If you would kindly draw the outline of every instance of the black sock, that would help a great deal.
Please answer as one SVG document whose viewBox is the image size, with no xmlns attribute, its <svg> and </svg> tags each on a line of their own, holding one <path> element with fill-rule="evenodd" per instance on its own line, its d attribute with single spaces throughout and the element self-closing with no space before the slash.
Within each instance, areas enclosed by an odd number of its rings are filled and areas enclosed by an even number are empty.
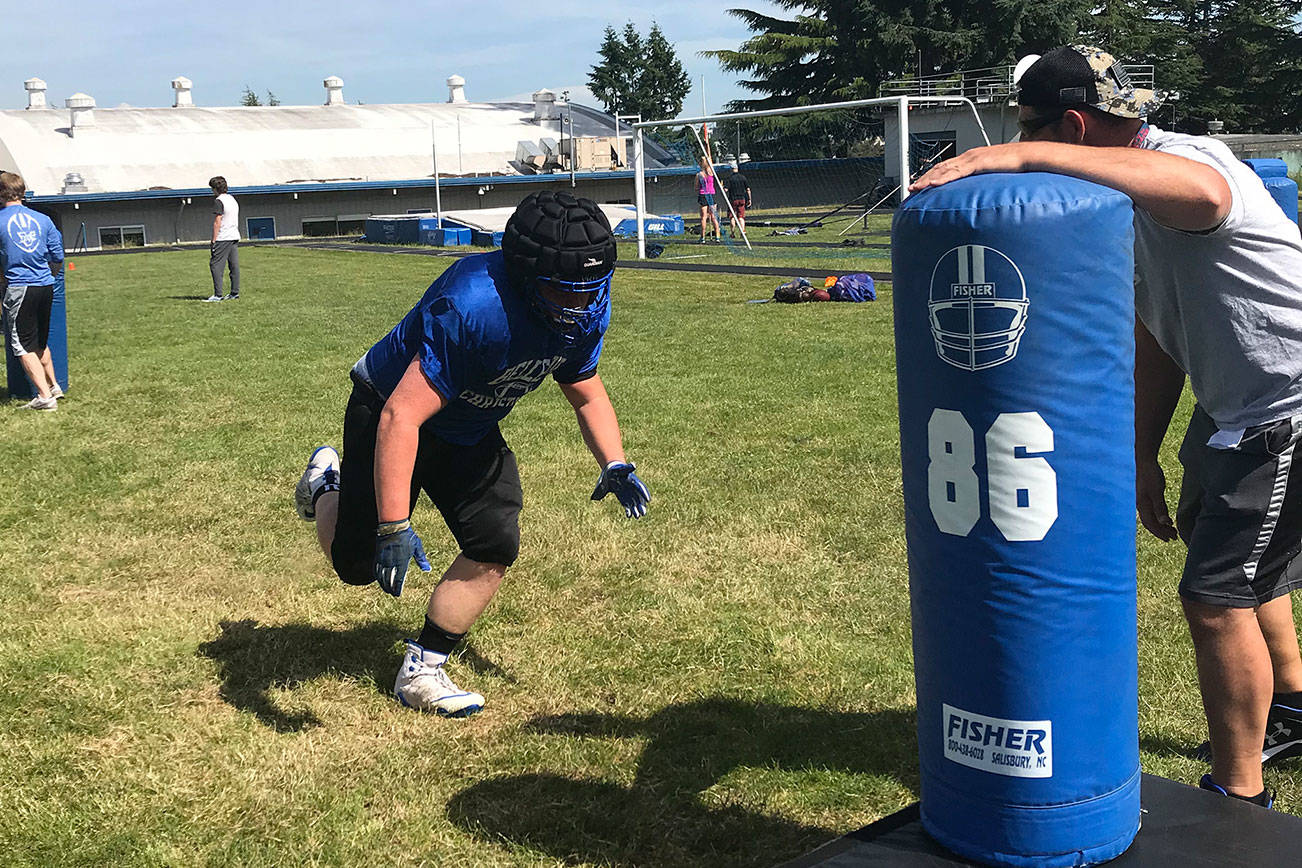
<svg viewBox="0 0 1302 868">
<path fill-rule="evenodd" d="M 446 655 L 451 655 L 466 634 L 451 633 L 436 625 L 426 616 L 422 630 L 417 640 L 418 644 L 426 650 Z"/>
<path fill-rule="evenodd" d="M 1231 797 L 1264 807 L 1269 807 L 1271 801 L 1268 790 L 1264 789 L 1262 792 L 1254 796 L 1246 796 L 1229 793 Z"/>
<path fill-rule="evenodd" d="M 1302 690 L 1297 692 L 1275 693 L 1272 698 L 1272 703 L 1285 705 L 1292 708 L 1298 709 L 1302 709 Z"/>
</svg>

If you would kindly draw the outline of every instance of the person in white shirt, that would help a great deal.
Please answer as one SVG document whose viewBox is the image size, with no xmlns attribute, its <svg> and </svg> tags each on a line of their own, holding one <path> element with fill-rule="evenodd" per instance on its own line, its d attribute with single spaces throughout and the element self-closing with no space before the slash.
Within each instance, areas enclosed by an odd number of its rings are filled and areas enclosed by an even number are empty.
<svg viewBox="0 0 1302 868">
<path fill-rule="evenodd" d="M 229 266 L 231 288 L 228 300 L 238 300 L 240 289 L 240 272 L 238 255 L 239 233 L 239 207 L 234 197 L 228 193 L 227 180 L 222 176 L 214 176 L 208 183 L 214 194 L 213 209 L 214 214 L 210 260 L 210 269 L 213 282 L 213 294 L 204 301 L 219 302 L 227 299 L 223 294 L 225 272 Z"/>
<path fill-rule="evenodd" d="M 1183 539 L 1189 547 L 1179 591 L 1193 642 L 1209 738 L 1205 748 L 1213 768 L 1201 781 L 1202 788 L 1269 807 L 1273 797 L 1263 785 L 1262 763 L 1302 754 L 1302 664 L 1289 596 L 1302 582 L 1302 473 L 1292 460 L 1302 435 L 1302 237 L 1254 173 L 1216 139 L 1163 132 L 1143 120 L 1156 102 L 1153 92 L 1133 87 L 1123 66 L 1097 47 L 1067 46 L 1049 51 L 1027 70 L 1019 83 L 1021 141 L 970 150 L 932 169 L 909 188 L 915 192 L 977 173 L 1040 171 L 1071 175 L 1127 193 L 1135 205 L 1136 326 L 1135 373 L 1136 494 L 1140 521 L 1159 540 Z M 1197 403 L 1179 455 L 1185 472 L 1175 520 L 1170 519 L 1158 453 L 1187 378 Z"/>
</svg>

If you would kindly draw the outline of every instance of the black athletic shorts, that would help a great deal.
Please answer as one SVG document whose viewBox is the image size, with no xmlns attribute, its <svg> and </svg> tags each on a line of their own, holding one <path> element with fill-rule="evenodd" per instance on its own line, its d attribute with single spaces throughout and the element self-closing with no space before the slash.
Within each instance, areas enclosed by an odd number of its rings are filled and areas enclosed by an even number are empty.
<svg viewBox="0 0 1302 868">
<path fill-rule="evenodd" d="M 1302 586 L 1302 560 L 1297 557 L 1302 547 L 1302 468 L 1297 467 L 1302 437 L 1302 417 L 1249 429 L 1237 449 L 1221 450 L 1206 445 L 1217 426 L 1201 408 L 1196 407 L 1179 454 L 1185 470 L 1176 519 L 1178 532 L 1189 547 L 1179 591 L 1185 599 L 1216 606 L 1244 608 L 1256 607 Z"/>
<path fill-rule="evenodd" d="M 20 356 L 28 353 L 41 354 L 47 347 L 50 325 L 54 288 L 52 284 L 40 286 L 10 286 L 4 291 L 3 304 L 5 339 L 14 356 Z"/>
<path fill-rule="evenodd" d="M 702 207 L 713 207 L 715 204 L 715 198 L 714 194 L 698 193 L 698 205 Z"/>
<path fill-rule="evenodd" d="M 466 446 L 445 442 L 422 427 L 411 485 L 410 505 L 414 508 L 422 488 L 439 510 L 466 558 L 485 563 L 512 565 L 518 554 L 520 536 L 518 516 L 522 505 L 522 491 L 515 457 L 497 428 L 477 444 Z M 338 521 L 331 551 L 331 560 L 342 581 L 363 586 L 371 582 L 377 520 L 374 480 L 374 457 L 379 418 L 384 402 L 372 388 L 356 380 L 345 413 Z"/>
</svg>

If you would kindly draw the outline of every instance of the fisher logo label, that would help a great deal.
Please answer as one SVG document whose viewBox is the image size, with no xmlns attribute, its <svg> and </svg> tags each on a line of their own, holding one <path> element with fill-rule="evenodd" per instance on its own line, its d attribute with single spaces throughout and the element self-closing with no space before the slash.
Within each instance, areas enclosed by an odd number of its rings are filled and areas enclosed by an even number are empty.
<svg viewBox="0 0 1302 868">
<path fill-rule="evenodd" d="M 936 263 L 931 278 L 928 306 L 929 321 L 938 356 L 948 364 L 971 371 L 978 371 L 1006 363 L 1016 356 L 1027 321 L 1029 306 L 1024 279 L 1018 267 L 1008 256 L 993 248 L 980 245 L 962 245 L 946 252 Z"/>
<path fill-rule="evenodd" d="M 30 215 L 19 211 L 9 219 L 6 227 L 9 236 L 20 249 L 27 253 L 33 253 L 37 250 L 40 235 L 38 222 Z"/>
<path fill-rule="evenodd" d="M 1031 721 L 1002 719 L 981 715 L 944 704 L 942 719 L 945 757 L 958 763 L 987 772 L 1013 777 L 1052 778 L 1052 725 L 1050 720 Z"/>
</svg>

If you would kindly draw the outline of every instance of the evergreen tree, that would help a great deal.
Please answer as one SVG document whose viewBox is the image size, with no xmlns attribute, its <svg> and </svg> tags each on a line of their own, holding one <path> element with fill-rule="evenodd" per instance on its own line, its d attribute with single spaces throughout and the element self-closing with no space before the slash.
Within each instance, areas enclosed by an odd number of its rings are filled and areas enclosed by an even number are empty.
<svg viewBox="0 0 1302 868">
<path fill-rule="evenodd" d="M 605 28 L 602 43 L 598 50 L 600 61 L 589 70 L 588 87 L 609 114 L 627 114 L 636 97 L 639 65 L 644 51 L 641 38 L 631 22 L 625 25 L 622 36 L 609 26 Z"/>
<path fill-rule="evenodd" d="M 241 99 L 241 106 L 252 107 L 261 106 L 262 104 L 257 94 L 246 84 Z"/>
<path fill-rule="evenodd" d="M 671 117 L 681 112 L 684 98 L 690 89 L 690 79 L 676 53 L 657 24 L 653 23 L 647 36 L 643 37 L 630 21 L 619 34 L 612 27 L 606 26 L 601 45 L 598 50 L 600 61 L 589 70 L 588 87 L 609 114 L 639 114 L 647 120 Z"/>
<path fill-rule="evenodd" d="M 1202 132 L 1208 119 L 1219 118 L 1232 130 L 1270 132 L 1299 128 L 1302 115 L 1302 0 L 931 0 L 773 0 L 790 18 L 743 9 L 728 10 L 754 32 L 738 49 L 707 52 L 724 70 L 744 75 L 741 84 L 757 96 L 732 102 L 730 110 L 746 111 L 878 96 L 881 83 L 897 78 L 1012 64 L 1020 56 L 1071 43 L 1098 44 L 1125 62 L 1154 64 L 1158 88 L 1181 93 L 1180 101 L 1159 112 L 1158 119 L 1169 124 L 1173 112 L 1181 118 L 1176 128 Z M 778 119 L 767 125 L 781 139 L 780 126 L 790 135 L 804 128 L 798 120 Z"/>
<path fill-rule="evenodd" d="M 644 44 L 645 54 L 643 70 L 638 82 L 637 112 L 646 120 L 660 119 L 678 116 L 682 111 L 684 100 L 691 87 L 690 78 L 673 48 L 657 24 L 653 22 Z"/>
</svg>

